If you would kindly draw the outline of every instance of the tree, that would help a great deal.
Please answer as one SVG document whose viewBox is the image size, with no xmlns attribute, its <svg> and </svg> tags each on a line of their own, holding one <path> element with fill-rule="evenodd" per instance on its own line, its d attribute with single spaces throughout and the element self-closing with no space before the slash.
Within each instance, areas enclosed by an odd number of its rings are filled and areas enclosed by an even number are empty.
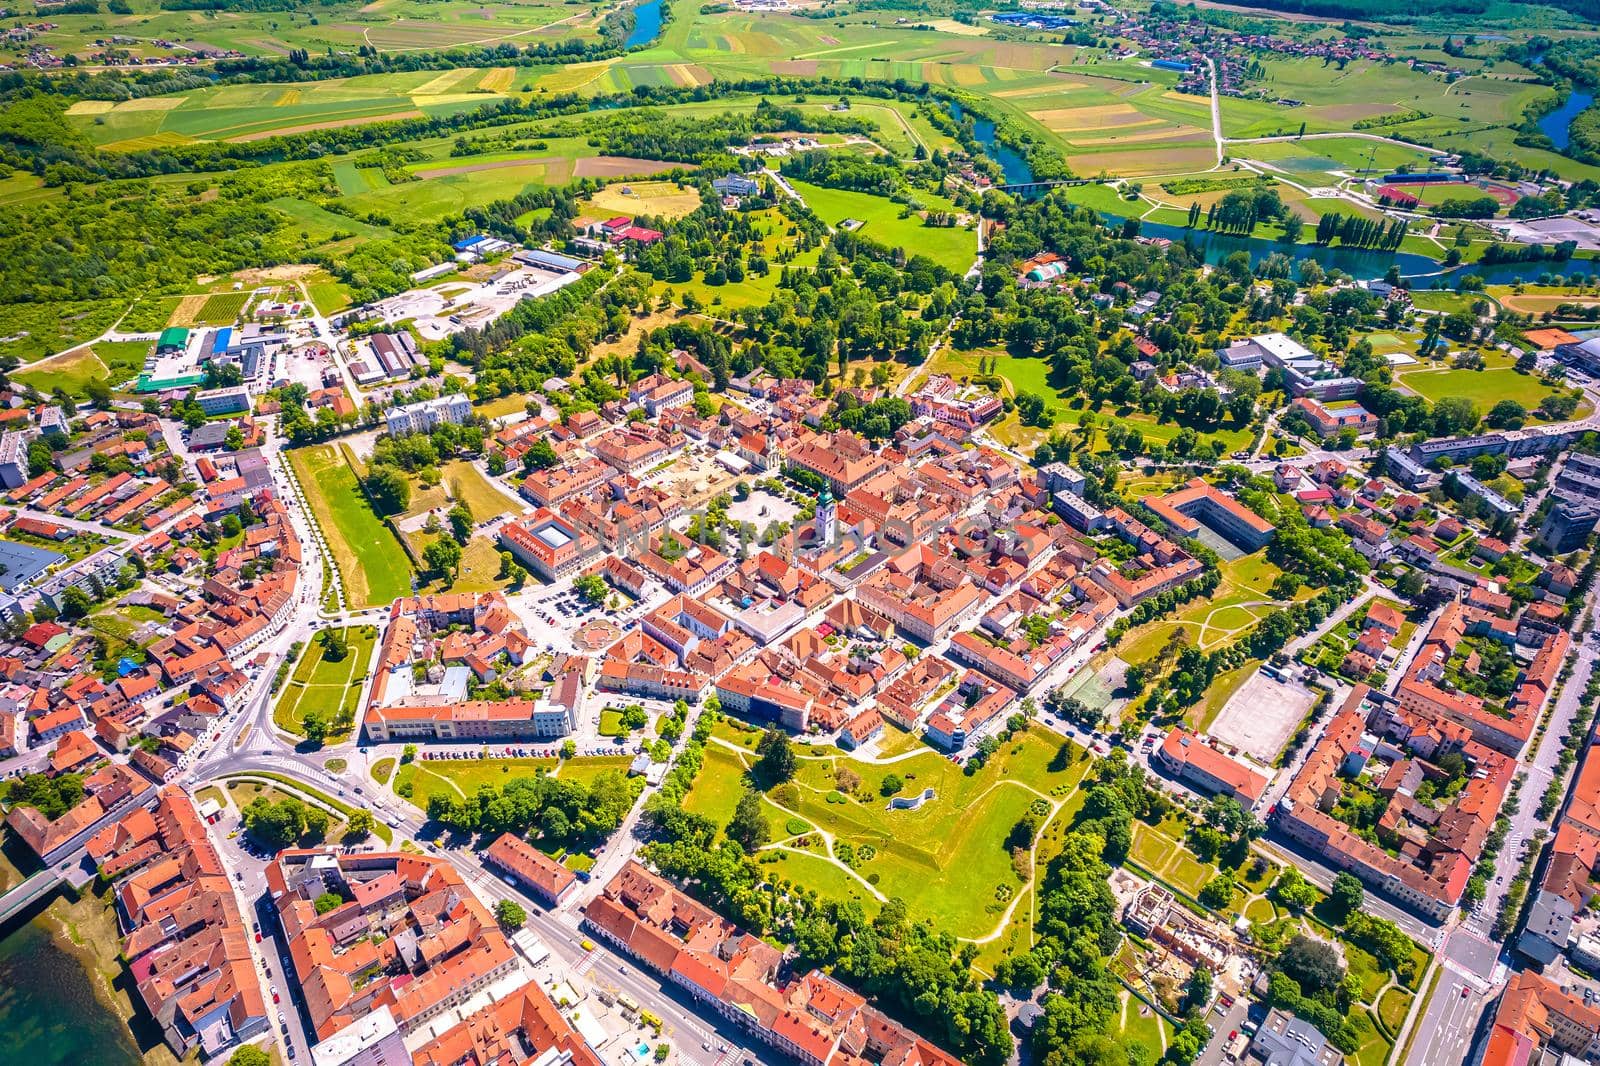
<svg viewBox="0 0 1600 1066">
<path fill-rule="evenodd" d="M 494 905 L 494 914 L 496 921 L 505 929 L 519 929 L 526 923 L 527 917 L 525 909 L 518 902 L 508 899 L 501 899 Z"/>
<path fill-rule="evenodd" d="M 244 1045 L 237 1048 L 228 1061 L 228 1066 L 271 1066 L 271 1056 L 260 1048 L 253 1045 Z"/>
<path fill-rule="evenodd" d="M 463 553 L 462 546 L 451 538 L 440 538 L 429 543 L 423 550 L 424 561 L 433 572 L 453 578 L 459 566 Z"/>
<path fill-rule="evenodd" d="M 574 580 L 573 588 L 585 602 L 598 606 L 603 604 L 608 594 L 608 588 L 603 578 L 597 574 L 585 574 Z"/>
<path fill-rule="evenodd" d="M 747 853 L 753 853 L 770 840 L 770 825 L 761 807 L 761 796 L 753 790 L 746 790 L 739 800 L 734 813 L 726 829 L 727 836 L 741 845 Z"/>
<path fill-rule="evenodd" d="M 418 746 L 415 744 L 406 744 L 403 748 L 400 762 L 403 764 L 411 763 L 416 759 L 418 752 Z"/>
<path fill-rule="evenodd" d="M 1286 867 L 1276 880 L 1273 891 L 1277 901 L 1295 913 L 1301 913 L 1315 906 L 1321 897 L 1321 893 L 1293 867 Z"/>
<path fill-rule="evenodd" d="M 461 545 L 465 545 L 470 538 L 474 523 L 471 511 L 463 502 L 457 502 L 447 513 L 447 518 L 451 526 L 453 538 Z"/>
<path fill-rule="evenodd" d="M 301 729 L 306 738 L 312 745 L 319 746 L 324 743 L 331 730 L 331 725 L 326 711 L 320 708 L 313 708 L 306 711 L 302 717 Z"/>
<path fill-rule="evenodd" d="M 320 807 L 304 804 L 302 808 L 301 817 L 303 828 L 303 838 L 311 842 L 320 842 L 325 839 L 330 822 L 330 815 Z"/>
<path fill-rule="evenodd" d="M 1022 423 L 1029 426 L 1048 426 L 1051 420 L 1048 415 L 1044 398 L 1037 394 L 1027 391 L 1018 392 L 1015 402 L 1017 412 Z"/>
<path fill-rule="evenodd" d="M 376 821 L 369 810 L 357 809 L 348 817 L 345 840 L 362 840 L 372 835 L 376 827 Z"/>
<path fill-rule="evenodd" d="M 1523 405 L 1512 399 L 1504 399 L 1497 402 L 1491 409 L 1486 419 L 1487 424 L 1494 429 L 1519 428 L 1526 422 L 1527 412 Z"/>
<path fill-rule="evenodd" d="M 405 511 L 409 505 L 411 494 L 410 482 L 401 470 L 390 464 L 373 464 L 363 482 L 363 486 L 377 512 L 382 515 L 396 514 Z"/>
<path fill-rule="evenodd" d="M 1407 570 L 1396 582 L 1395 588 L 1397 593 L 1410 600 L 1416 600 L 1422 595 L 1425 589 L 1425 580 L 1417 570 Z"/>
<path fill-rule="evenodd" d="M 790 780 L 796 771 L 796 759 L 790 739 L 787 734 L 777 728 L 769 728 L 764 733 L 757 748 L 758 760 L 754 768 L 756 776 L 767 787 Z"/>
<path fill-rule="evenodd" d="M 323 659 L 330 662 L 339 662 L 345 659 L 349 652 L 349 647 L 346 633 L 344 629 L 330 627 L 322 630 L 318 635 L 318 641 L 321 646 Z"/>
<path fill-rule="evenodd" d="M 92 601 L 86 592 L 76 587 L 70 587 L 63 592 L 60 616 L 62 620 L 74 620 L 84 618 L 92 607 Z"/>
<path fill-rule="evenodd" d="M 1279 954 L 1273 968 L 1295 980 L 1306 994 L 1314 997 L 1337 988 L 1344 979 L 1345 969 L 1335 948 L 1324 942 L 1303 934 L 1296 934 Z"/>
<path fill-rule="evenodd" d="M 996 968 L 996 982 L 1007 988 L 1033 990 L 1043 984 L 1047 975 L 1045 966 L 1033 951 L 1023 951 L 1007 957 Z"/>
<path fill-rule="evenodd" d="M 1185 988 L 1185 1006 L 1187 1010 L 1202 1009 L 1210 1002 L 1213 982 L 1210 970 L 1204 965 L 1196 965 L 1192 971 Z"/>
<path fill-rule="evenodd" d="M 1179 1028 L 1169 1042 L 1165 1058 L 1175 1066 L 1188 1066 L 1194 1061 L 1209 1042 L 1212 1035 L 1211 1029 L 1202 1019 L 1190 1016 Z"/>
<path fill-rule="evenodd" d="M 546 438 L 540 438 L 533 443 L 523 455 L 523 464 L 525 469 L 535 469 L 542 470 L 555 466 L 560 460 L 551 443 Z"/>
<path fill-rule="evenodd" d="M 1451 436 L 1467 433 L 1476 428 L 1479 421 L 1479 414 L 1476 405 L 1468 398 L 1461 396 L 1444 396 L 1433 407 L 1434 432 L 1442 436 Z"/>
<path fill-rule="evenodd" d="M 246 830 L 254 839 L 276 850 L 303 840 L 314 842 L 325 836 L 328 821 L 326 813 L 319 808 L 311 807 L 297 799 L 289 797 L 276 802 L 269 801 L 265 796 L 258 796 L 243 809 L 242 818 Z"/>
<path fill-rule="evenodd" d="M 341 896 L 333 892 L 325 892 L 316 897 L 314 905 L 317 915 L 323 915 L 343 905 L 344 901 Z"/>
<path fill-rule="evenodd" d="M 1364 889 L 1362 883 L 1353 875 L 1347 872 L 1340 872 L 1332 881 L 1330 894 L 1330 903 L 1335 913 L 1343 919 L 1360 910 L 1364 897 Z"/>
<path fill-rule="evenodd" d="M 1214 909 L 1220 909 L 1228 905 L 1234 896 L 1235 884 L 1231 876 L 1225 873 L 1220 873 L 1207 882 L 1201 889 L 1197 897 L 1201 903 Z"/>
<path fill-rule="evenodd" d="M 880 785 L 880 793 L 886 797 L 892 796 L 903 790 L 904 782 L 900 776 L 890 772 L 884 776 Z"/>
<path fill-rule="evenodd" d="M 563 759 L 570 759 L 576 756 L 577 748 L 574 739 L 568 738 L 563 743 L 560 750 L 560 757 Z"/>
</svg>

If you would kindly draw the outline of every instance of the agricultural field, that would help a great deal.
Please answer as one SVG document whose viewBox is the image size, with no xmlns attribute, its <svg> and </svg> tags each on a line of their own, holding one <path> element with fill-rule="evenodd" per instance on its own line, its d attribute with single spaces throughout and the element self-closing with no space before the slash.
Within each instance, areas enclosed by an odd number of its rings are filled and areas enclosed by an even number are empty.
<svg viewBox="0 0 1600 1066">
<path fill-rule="evenodd" d="M 1354 60 L 1343 67 L 1310 57 L 1276 58 L 1261 59 L 1267 73 L 1259 84 L 1276 99 L 1300 101 L 1302 106 L 1285 107 L 1262 101 L 1222 97 L 1221 110 L 1224 136 L 1235 138 L 1298 134 L 1303 122 L 1306 133 L 1350 131 L 1357 121 L 1416 113 L 1425 117 L 1399 125 L 1381 127 L 1382 134 L 1402 139 L 1411 127 L 1430 128 L 1466 122 L 1488 125 L 1516 124 L 1529 104 L 1552 93 L 1549 88 L 1513 81 L 1469 76 L 1452 84 L 1441 78 L 1394 63 Z"/>
<path fill-rule="evenodd" d="M 315 515 L 343 581 L 346 600 L 352 607 L 384 606 L 411 592 L 410 577 L 413 571 L 410 560 L 389 527 L 373 512 L 361 490 L 356 470 L 338 445 L 322 445 L 291 450 L 286 453 L 308 501 L 310 512 Z"/>
<path fill-rule="evenodd" d="M 299 737 L 304 735 L 303 724 L 306 713 L 313 710 L 325 713 L 329 721 L 344 718 L 353 722 L 357 713 L 363 683 L 368 674 L 377 637 L 375 628 L 363 626 L 340 629 L 349 649 L 341 660 L 330 660 L 323 641 L 315 638 L 307 643 L 288 681 L 278 696 L 273 715 L 274 725 Z"/>
<path fill-rule="evenodd" d="M 1230 144 L 1229 155 L 1265 164 L 1269 171 L 1276 170 L 1299 182 L 1314 181 L 1332 184 L 1338 176 L 1373 171 L 1386 173 L 1403 166 L 1420 169 L 1428 165 L 1427 153 L 1392 143 L 1351 136 L 1322 136 L 1287 140 Z"/>
<path fill-rule="evenodd" d="M 686 188 L 670 182 L 647 181 L 609 185 L 581 203 L 580 207 L 584 214 L 599 218 L 621 215 L 676 219 L 691 212 L 700 206 L 701 199 L 697 190 L 691 186 Z"/>
<path fill-rule="evenodd" d="M 156 43 L 169 40 L 189 49 L 201 46 L 238 51 L 249 56 L 279 57 L 296 47 L 314 50 L 331 46 L 353 50 L 365 44 L 396 52 L 555 38 L 596 39 L 599 21 L 590 10 L 578 11 L 554 0 L 518 0 L 492 9 L 459 0 L 431 3 L 420 0 L 380 0 L 376 4 L 355 0 L 334 0 L 311 11 L 298 9 L 170 9 L 154 0 L 131 0 L 123 13 L 65 14 L 51 12 L 51 27 L 37 37 L 59 54 L 88 58 L 100 50 L 99 42 L 114 34 L 119 36 L 118 51 L 138 59 L 156 59 L 183 53 Z M 514 68 L 503 68 L 504 88 L 510 88 Z"/>
</svg>

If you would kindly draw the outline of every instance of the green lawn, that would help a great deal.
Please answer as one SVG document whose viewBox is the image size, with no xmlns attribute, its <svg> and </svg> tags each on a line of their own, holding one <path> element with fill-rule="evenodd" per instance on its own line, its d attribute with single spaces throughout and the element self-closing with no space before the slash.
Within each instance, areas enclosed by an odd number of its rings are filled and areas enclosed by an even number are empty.
<svg viewBox="0 0 1600 1066">
<path fill-rule="evenodd" d="M 1179 627 L 1183 628 L 1192 642 L 1207 650 L 1230 642 L 1274 608 L 1261 603 L 1269 600 L 1268 590 L 1281 571 L 1262 551 L 1221 563 L 1222 581 L 1212 596 L 1191 601 L 1174 615 L 1148 623 L 1129 632 L 1116 649 L 1117 656 L 1130 663 L 1139 664 L 1154 658 Z M 1221 707 L 1220 702 L 1210 713 L 1212 717 Z"/>
<path fill-rule="evenodd" d="M 437 792 L 459 799 L 486 785 L 497 787 L 517 778 L 546 774 L 590 784 L 596 776 L 609 771 L 626 772 L 631 756 L 622 755 L 577 758 L 570 760 L 547 758 L 417 760 L 400 767 L 394 779 L 396 789 L 409 781 L 414 792 L 408 799 L 416 807 L 426 810 L 429 797 Z"/>
<path fill-rule="evenodd" d="M 356 704 L 369 667 L 377 635 L 374 627 L 350 627 L 343 630 L 348 646 L 348 654 L 339 661 L 328 660 L 322 642 L 316 639 L 308 641 L 288 683 L 280 693 L 273 714 L 274 723 L 280 728 L 303 737 L 302 723 L 307 712 L 313 709 L 325 711 L 336 718 L 343 715 L 353 721 L 357 710 Z"/>
<path fill-rule="evenodd" d="M 1380 996 L 1377 1006 L 1378 1016 L 1383 1025 L 1391 1033 L 1397 1033 L 1403 1023 L 1414 996 L 1410 991 L 1399 987 L 1391 987 Z"/>
<path fill-rule="evenodd" d="M 76 396 L 82 396 L 91 380 L 109 384 L 114 375 L 92 347 L 83 347 L 31 364 L 26 369 L 10 373 L 11 379 L 47 394 L 59 387 Z"/>
<path fill-rule="evenodd" d="M 977 937 L 991 932 L 1014 895 L 1025 887 L 1016 877 L 1005 842 L 1011 828 L 1033 803 L 1059 789 L 1063 795 L 1079 782 L 1090 763 L 1075 750 L 1071 762 L 1059 759 L 1060 739 L 1038 730 L 1016 736 L 982 770 L 970 775 L 935 751 L 897 762 L 891 769 L 903 779 L 905 796 L 933 787 L 937 797 L 917 810 L 890 810 L 876 787 L 889 770 L 823 748 L 803 759 L 793 783 L 792 810 L 803 820 L 858 850 L 868 845 L 876 853 L 854 869 L 887 897 L 904 898 L 915 917 L 937 917 L 941 926 L 958 936 Z M 725 824 L 745 787 L 740 755 L 714 743 L 707 751 L 706 762 L 684 806 Z M 845 768 L 860 777 L 866 801 L 837 792 L 835 774 Z M 775 837 L 783 837 L 786 814 L 769 807 Z M 861 890 L 861 883 L 839 871 L 840 883 L 853 893 Z M 780 786 L 771 795 L 783 796 L 791 786 Z M 806 861 L 807 869 L 824 863 L 818 858 Z"/>
<path fill-rule="evenodd" d="M 1025 391 L 1044 397 L 1049 427 L 1023 427 L 1015 412 L 1003 416 L 988 427 L 1001 442 L 1028 452 L 1047 436 L 1050 428 L 1071 432 L 1083 415 L 1081 395 L 1066 383 L 1055 381 L 1051 365 L 1046 356 L 1017 356 L 1000 347 L 958 351 L 946 347 L 927 365 L 928 372 L 947 374 L 960 380 L 977 377 L 980 358 L 993 361 L 993 374 L 1003 380 L 1003 394 L 1013 396 Z M 1094 449 L 1106 451 L 1105 429 L 1114 423 L 1140 431 L 1147 446 L 1168 444 L 1184 427 L 1172 422 L 1162 422 L 1138 409 L 1103 405 L 1093 413 L 1096 421 Z M 1226 423 L 1216 429 L 1199 433 L 1199 438 L 1216 440 L 1225 454 L 1249 446 L 1251 431 Z"/>
<path fill-rule="evenodd" d="M 601 774 L 613 771 L 626 773 L 632 760 L 631 754 L 596 756 L 580 756 L 561 761 L 555 776 L 562 779 L 590 783 Z"/>
<path fill-rule="evenodd" d="M 729 821 L 745 788 L 744 775 L 748 767 L 737 754 L 717 745 L 710 745 L 705 750 L 704 763 L 693 787 L 684 801 L 684 810 L 702 815 L 721 825 Z"/>
<path fill-rule="evenodd" d="M 976 257 L 976 235 L 971 229 L 926 226 L 919 217 L 900 218 L 902 205 L 881 196 L 847 190 L 827 188 L 796 180 L 791 183 L 817 215 L 830 225 L 837 226 L 848 218 L 865 223 L 855 232 L 881 244 L 905 249 L 908 254 L 923 254 L 957 274 L 964 273 Z M 942 198 L 918 190 L 915 197 L 928 208 L 950 210 L 952 206 Z"/>
<path fill-rule="evenodd" d="M 386 605 L 410 593 L 412 568 L 408 557 L 390 528 L 373 512 L 359 486 L 357 476 L 334 444 L 288 450 L 287 454 L 306 495 L 310 511 L 315 515 L 342 577 L 347 604 L 355 608 Z"/>
<path fill-rule="evenodd" d="M 1398 384 L 1434 402 L 1448 396 L 1466 397 L 1476 404 L 1481 414 L 1486 414 L 1499 400 L 1510 399 L 1522 404 L 1531 413 L 1546 397 L 1562 390 L 1543 384 L 1536 375 L 1517 372 L 1503 357 L 1485 356 L 1487 367 L 1482 370 L 1455 369 L 1446 363 L 1434 364 L 1423 363 L 1399 368 L 1396 377 Z M 1588 404 L 1580 406 L 1574 417 L 1583 417 Z"/>
<path fill-rule="evenodd" d="M 1125 989 L 1122 994 L 1120 1011 L 1112 1017 L 1112 1024 L 1109 1034 L 1124 1044 L 1130 1041 L 1135 1041 L 1144 1046 L 1154 1058 L 1158 1055 L 1173 1032 L 1171 1025 L 1157 1013 Z"/>
</svg>

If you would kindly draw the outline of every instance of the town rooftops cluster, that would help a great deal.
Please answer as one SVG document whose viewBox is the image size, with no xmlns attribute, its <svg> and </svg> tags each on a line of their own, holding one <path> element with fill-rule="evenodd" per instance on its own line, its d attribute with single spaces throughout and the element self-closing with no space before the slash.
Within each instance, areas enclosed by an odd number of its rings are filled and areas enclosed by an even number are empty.
<svg viewBox="0 0 1600 1066">
<path fill-rule="evenodd" d="M 517 957 L 490 914 L 447 860 L 403 853 L 338 854 L 328 850 L 287 849 L 266 868 L 268 894 L 284 931 L 284 938 L 313 1032 L 321 1041 L 382 1006 L 388 1008 L 402 1034 L 409 1033 L 519 967 Z M 316 901 L 328 892 L 341 897 L 341 905 L 320 914 Z"/>
<path fill-rule="evenodd" d="M 502 594 L 447 593 L 403 598 L 392 603 L 363 724 L 373 740 L 422 739 L 556 738 L 573 730 L 580 712 L 583 684 L 565 684 L 557 677 L 546 698 L 468 699 L 470 681 L 488 683 L 511 674 L 531 659 L 534 645 Z M 560 672 L 586 676 L 587 661 L 572 657 Z M 536 679 L 518 676 L 518 685 L 530 686 Z M 423 680 L 416 679 L 416 666 L 423 666 Z"/>
<path fill-rule="evenodd" d="M 1513 646 L 1517 641 L 1517 628 L 1493 610 L 1454 601 L 1446 606 L 1434 623 L 1395 692 L 1403 708 L 1437 716 L 1467 728 L 1475 740 L 1512 757 L 1518 757 L 1533 731 L 1541 710 L 1554 687 L 1572 639 L 1563 628 L 1549 633 L 1534 632 L 1539 644 L 1532 660 L 1522 671 L 1501 714 L 1481 697 L 1452 686 L 1446 669 L 1467 635 L 1481 635 Z"/>
<path fill-rule="evenodd" d="M 1600 945 L 1591 934 L 1576 935 L 1575 919 L 1589 909 L 1595 893 L 1594 874 L 1600 867 L 1600 757 L 1594 744 L 1587 745 L 1564 806 L 1554 824 L 1554 837 L 1542 878 L 1534 892 L 1530 912 L 1516 946 L 1520 952 L 1540 965 L 1547 965 L 1570 948 L 1575 957 L 1600 958 Z"/>
<path fill-rule="evenodd" d="M 139 805 L 89 839 L 87 849 L 103 877 L 112 882 L 116 913 L 122 936 L 122 948 L 136 991 L 176 1056 L 184 1057 L 196 1046 L 209 1059 L 271 1028 L 268 1011 L 233 886 L 189 796 L 180 787 L 168 785 L 161 789 L 153 810 Z"/>
<path fill-rule="evenodd" d="M 636 862 L 630 861 L 585 909 L 585 925 L 593 933 L 659 975 L 684 989 L 695 1001 L 751 1033 L 754 1038 L 808 1066 L 865 1066 L 869 1063 L 894 1063 L 898 1066 L 957 1066 L 959 1060 L 894 1022 L 845 985 L 819 971 L 793 976 L 779 950 L 724 920 Z"/>
<path fill-rule="evenodd" d="M 1473 738 L 1471 730 L 1452 719 L 1415 710 L 1357 684 L 1277 804 L 1276 824 L 1288 835 L 1337 868 L 1351 871 L 1368 884 L 1424 913 L 1443 919 L 1457 905 L 1483 849 L 1515 770 L 1515 760 Z M 1350 785 L 1365 772 L 1371 783 L 1362 787 L 1387 800 L 1371 840 L 1335 812 Z M 1448 755 L 1460 755 L 1468 770 L 1453 797 L 1441 803 L 1416 798 L 1424 781 L 1442 782 L 1448 776 L 1439 763 Z"/>
<path fill-rule="evenodd" d="M 160 612 L 160 622 L 142 622 L 133 633 L 144 645 L 143 663 L 125 657 L 110 682 L 88 667 L 94 653 L 91 633 L 52 621 L 31 626 L 0 660 L 0 747 L 14 754 L 60 741 L 48 763 L 48 773 L 86 772 L 84 799 L 54 821 L 25 805 L 14 807 L 8 820 L 24 841 L 47 861 L 71 851 L 84 835 L 156 783 L 168 781 L 194 737 L 244 701 L 250 681 L 246 672 L 252 652 L 287 625 L 299 580 L 300 546 L 283 503 L 264 489 L 253 495 L 251 524 L 242 528 L 238 544 L 218 554 L 212 576 L 187 581 L 193 598 L 183 599 L 153 590 L 128 593 L 122 601 Z M 125 549 L 150 568 L 169 565 L 187 546 L 176 546 L 173 537 L 199 532 L 205 524 L 193 514 Z M 113 572 L 83 571 L 82 586 L 92 600 L 114 592 L 124 564 L 120 554 Z M 155 742 L 131 750 L 125 762 L 115 760 L 143 733 Z M 187 698 L 167 707 L 156 701 L 174 690 Z M 114 760 L 97 768 L 103 751 Z M 53 581 L 75 573 L 63 570 Z"/>
</svg>

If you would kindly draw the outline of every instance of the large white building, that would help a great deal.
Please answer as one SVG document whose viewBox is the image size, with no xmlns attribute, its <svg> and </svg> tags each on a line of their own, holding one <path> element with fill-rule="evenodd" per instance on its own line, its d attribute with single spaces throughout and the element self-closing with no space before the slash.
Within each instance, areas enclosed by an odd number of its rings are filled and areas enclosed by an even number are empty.
<svg viewBox="0 0 1600 1066">
<path fill-rule="evenodd" d="M 472 413 L 471 401 L 464 394 L 451 394 L 388 409 L 386 416 L 389 434 L 397 436 L 419 432 L 429 432 L 443 424 L 462 424 L 470 420 Z"/>
<path fill-rule="evenodd" d="M 399 1066 L 410 1061 L 411 1057 L 389 1008 L 383 1005 L 310 1049 L 312 1066 Z"/>
<path fill-rule="evenodd" d="M 16 488 L 28 481 L 28 460 L 27 453 L 28 435 L 19 431 L 7 431 L 0 435 L 0 484 L 7 488 Z"/>
<path fill-rule="evenodd" d="M 213 416 L 249 412 L 251 408 L 250 396 L 247 388 L 241 385 L 206 390 L 198 392 L 195 397 L 196 402 L 207 416 Z"/>
<path fill-rule="evenodd" d="M 1273 332 L 1235 341 L 1226 348 L 1218 349 L 1216 353 L 1223 366 L 1230 369 L 1253 370 L 1269 367 L 1281 369 L 1287 378 L 1290 390 L 1295 396 L 1309 396 L 1322 400 L 1351 399 L 1361 391 L 1361 380 L 1344 375 L 1338 368 L 1317 356 L 1294 339 L 1280 332 Z"/>
</svg>

